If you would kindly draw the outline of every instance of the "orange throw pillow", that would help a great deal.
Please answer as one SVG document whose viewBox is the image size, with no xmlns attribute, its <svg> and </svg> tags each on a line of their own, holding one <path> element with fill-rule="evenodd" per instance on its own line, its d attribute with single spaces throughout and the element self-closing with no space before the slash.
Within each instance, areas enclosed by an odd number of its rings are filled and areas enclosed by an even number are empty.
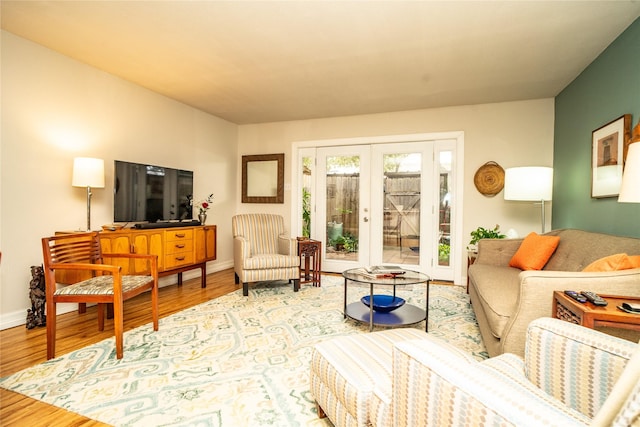
<svg viewBox="0 0 640 427">
<path fill-rule="evenodd" d="M 553 254 L 559 244 L 560 236 L 542 236 L 532 232 L 525 237 L 519 248 L 510 261 L 509 266 L 518 268 L 522 270 L 541 270 Z"/>
<path fill-rule="evenodd" d="M 637 256 L 630 256 L 629 258 L 632 265 L 632 268 L 640 268 L 640 255 L 635 255 Z"/>
<path fill-rule="evenodd" d="M 635 268 L 629 256 L 625 253 L 621 253 L 604 257 L 593 262 L 583 269 L 583 272 L 602 272 L 615 271 L 628 269 Z"/>
</svg>

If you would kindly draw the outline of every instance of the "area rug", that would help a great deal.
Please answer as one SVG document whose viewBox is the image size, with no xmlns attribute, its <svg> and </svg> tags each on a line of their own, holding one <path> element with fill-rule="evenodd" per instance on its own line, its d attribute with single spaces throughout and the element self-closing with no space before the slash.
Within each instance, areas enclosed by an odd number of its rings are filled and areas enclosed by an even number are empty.
<svg viewBox="0 0 640 427">
<path fill-rule="evenodd" d="M 344 282 L 340 277 L 322 276 L 322 287 L 303 286 L 297 294 L 285 282 L 261 283 L 250 287 L 250 295 L 244 298 L 240 290 L 161 319 L 159 331 L 154 333 L 150 324 L 125 333 L 124 359 L 115 359 L 114 339 L 108 339 L 22 371 L 0 380 L 0 386 L 98 421 L 116 426 L 331 426 L 328 420 L 318 418 L 309 388 L 310 355 L 314 344 L 336 336 L 368 332 L 368 326 L 343 317 Z M 430 285 L 429 333 L 440 337 L 481 359 L 487 357 L 467 295 L 461 286 Z M 398 290 L 398 295 L 413 304 L 424 307 L 425 286 L 415 285 Z M 368 292 L 368 287 L 348 286 L 348 301 L 355 301 Z M 422 322 L 411 327 L 425 330 Z"/>
</svg>

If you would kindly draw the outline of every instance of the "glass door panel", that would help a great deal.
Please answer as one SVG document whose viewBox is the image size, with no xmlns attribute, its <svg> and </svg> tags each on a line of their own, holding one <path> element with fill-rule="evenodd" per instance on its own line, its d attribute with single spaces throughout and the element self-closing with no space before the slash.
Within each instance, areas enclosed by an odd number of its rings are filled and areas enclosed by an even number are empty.
<svg viewBox="0 0 640 427">
<path fill-rule="evenodd" d="M 440 151 L 438 164 L 439 168 L 439 199 L 438 222 L 439 237 L 438 238 L 438 266 L 451 266 L 451 260 L 451 196 L 452 190 L 451 186 L 452 180 L 452 151 Z"/>
<path fill-rule="evenodd" d="M 456 227 L 456 216 L 459 212 L 456 194 L 459 189 L 456 174 L 456 158 L 455 141 L 447 140 L 437 141 L 434 159 L 434 185 L 437 190 L 434 194 L 434 211 L 435 215 L 433 223 L 434 235 L 434 260 L 432 272 L 433 277 L 443 280 L 454 280 L 456 276 L 455 265 L 459 266 L 460 248 L 460 237 L 457 231 L 461 228 Z"/>
<path fill-rule="evenodd" d="M 327 247 L 327 259 L 357 260 L 358 250 L 359 227 L 357 214 L 359 210 L 359 197 L 358 190 L 360 186 L 360 156 L 327 156 L 326 161 L 326 204 L 325 208 L 328 219 L 326 235 Z"/>
<path fill-rule="evenodd" d="M 313 172 L 313 157 L 303 156 L 302 159 L 302 172 L 301 170 L 302 178 L 302 216 L 301 220 L 302 224 L 302 236 L 308 238 L 311 236 L 312 219 L 312 204 Z"/>
<path fill-rule="evenodd" d="M 372 146 L 372 176 L 371 183 L 372 205 L 372 237 L 371 258 L 373 264 L 399 265 L 408 268 L 428 273 L 432 251 L 429 244 L 431 227 L 429 219 L 429 215 L 432 192 L 428 191 L 431 187 L 431 174 L 424 172 L 432 169 L 433 143 L 429 141 L 381 144 Z"/>
<path fill-rule="evenodd" d="M 369 183 L 368 170 L 369 146 L 354 146 L 352 147 L 335 147 L 318 149 L 318 186 L 318 225 L 315 238 L 324 241 L 323 270 L 340 272 L 346 269 L 369 263 L 368 215 Z"/>
<path fill-rule="evenodd" d="M 420 249 L 421 175 L 422 156 L 420 152 L 415 153 L 403 153 L 383 154 L 383 209 L 382 213 L 383 221 L 383 251 L 382 262 L 389 264 L 407 264 L 416 265 L 420 264 Z"/>
</svg>

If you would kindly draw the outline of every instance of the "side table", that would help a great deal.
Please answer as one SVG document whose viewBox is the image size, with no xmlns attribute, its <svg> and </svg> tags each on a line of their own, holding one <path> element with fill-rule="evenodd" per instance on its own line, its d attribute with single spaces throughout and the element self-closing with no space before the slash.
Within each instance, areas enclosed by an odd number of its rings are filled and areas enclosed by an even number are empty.
<svg viewBox="0 0 640 427">
<path fill-rule="evenodd" d="M 321 284 L 321 241 L 309 239 L 302 239 L 298 238 L 298 254 L 300 257 L 300 263 L 301 277 L 300 284 L 309 283 L 319 287 Z"/>
<path fill-rule="evenodd" d="M 569 297 L 561 291 L 554 291 L 553 300 L 552 317 L 564 320 L 590 328 L 601 327 L 608 327 L 626 329 L 640 331 L 640 315 L 636 314 L 627 313 L 618 309 L 617 306 L 625 302 L 640 302 L 640 297 L 629 297 L 621 296 L 599 295 L 608 302 L 608 306 L 596 306 L 590 302 L 580 303 Z"/>
<path fill-rule="evenodd" d="M 468 250 L 467 259 L 467 286 L 466 291 L 468 295 L 469 291 L 469 281 L 468 270 L 471 265 L 476 261 L 477 256 L 477 252 L 469 251 Z"/>
</svg>

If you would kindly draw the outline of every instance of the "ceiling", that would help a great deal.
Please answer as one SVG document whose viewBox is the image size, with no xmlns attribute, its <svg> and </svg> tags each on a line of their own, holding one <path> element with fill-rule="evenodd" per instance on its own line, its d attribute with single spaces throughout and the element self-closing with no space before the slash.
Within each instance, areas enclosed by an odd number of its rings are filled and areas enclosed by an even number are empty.
<svg viewBox="0 0 640 427">
<path fill-rule="evenodd" d="M 640 0 L 618 1 L 270 1 L 1 1 L 1 28 L 158 93 L 237 124 L 270 122 L 554 97 L 586 68 L 600 53 L 640 15 Z"/>
</svg>

